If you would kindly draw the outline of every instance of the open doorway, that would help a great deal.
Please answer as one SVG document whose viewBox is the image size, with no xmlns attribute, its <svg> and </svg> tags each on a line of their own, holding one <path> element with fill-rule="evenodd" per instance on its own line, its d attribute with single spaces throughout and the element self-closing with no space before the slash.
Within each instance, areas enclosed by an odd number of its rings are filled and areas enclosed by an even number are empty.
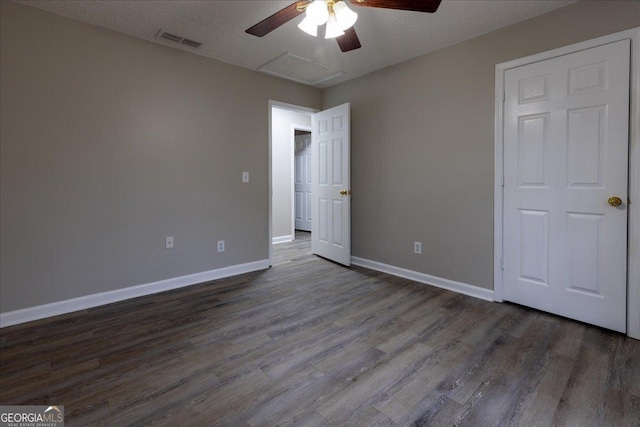
<svg viewBox="0 0 640 427">
<path fill-rule="evenodd" d="M 277 243 L 289 242 L 295 239 L 295 221 L 294 217 L 295 199 L 293 177 L 295 173 L 294 165 L 295 153 L 295 129 L 303 130 L 309 123 L 312 129 L 310 167 L 311 185 L 313 189 L 310 194 L 311 204 L 311 249 L 312 253 L 347 266 L 351 265 L 351 247 L 350 130 L 350 102 L 317 112 L 307 108 L 294 106 L 269 100 L 269 256 L 271 266 L 273 257 L 273 245 Z M 301 125 L 291 121 L 297 118 L 306 122 Z"/>
<path fill-rule="evenodd" d="M 311 163 L 312 159 L 311 134 L 311 124 L 312 116 L 316 110 L 270 100 L 269 105 L 270 200 L 269 236 L 270 240 L 269 251 L 271 262 L 273 258 L 273 245 L 289 242 L 299 239 L 301 233 L 311 233 Z M 310 245 L 308 234 L 304 240 Z M 302 230 L 296 238 L 296 229 Z"/>
</svg>

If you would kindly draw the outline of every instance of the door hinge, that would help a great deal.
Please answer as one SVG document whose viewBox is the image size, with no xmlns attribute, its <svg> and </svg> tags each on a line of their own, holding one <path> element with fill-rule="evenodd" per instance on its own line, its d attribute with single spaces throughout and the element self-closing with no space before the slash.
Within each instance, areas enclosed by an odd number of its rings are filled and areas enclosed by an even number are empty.
<svg viewBox="0 0 640 427">
<path fill-rule="evenodd" d="M 505 185 L 505 177 L 506 176 L 502 175 L 502 187 L 506 186 Z"/>
<path fill-rule="evenodd" d="M 500 266 L 501 270 L 504 270 L 504 260 L 502 257 L 500 260 Z"/>
<path fill-rule="evenodd" d="M 505 92 L 503 90 L 502 97 L 502 101 L 505 102 L 506 98 Z"/>
</svg>

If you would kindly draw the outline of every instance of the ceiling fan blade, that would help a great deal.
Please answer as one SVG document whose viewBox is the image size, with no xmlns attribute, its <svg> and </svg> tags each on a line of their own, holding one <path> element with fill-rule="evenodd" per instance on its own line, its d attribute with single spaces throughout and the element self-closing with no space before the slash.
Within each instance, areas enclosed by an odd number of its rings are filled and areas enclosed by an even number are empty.
<svg viewBox="0 0 640 427">
<path fill-rule="evenodd" d="M 354 28 L 351 27 L 344 31 L 345 34 L 336 38 L 336 40 L 342 52 L 345 52 L 357 49 L 361 47 L 360 42 Z"/>
<path fill-rule="evenodd" d="M 384 8 L 402 10 L 433 13 L 436 12 L 442 0 L 351 0 L 351 4 L 355 6 L 361 6 L 379 8 Z"/>
<path fill-rule="evenodd" d="M 293 19 L 304 12 L 304 8 L 310 3 L 310 0 L 300 0 L 284 8 L 246 30 L 245 32 L 258 37 L 262 37 L 284 24 Z"/>
</svg>

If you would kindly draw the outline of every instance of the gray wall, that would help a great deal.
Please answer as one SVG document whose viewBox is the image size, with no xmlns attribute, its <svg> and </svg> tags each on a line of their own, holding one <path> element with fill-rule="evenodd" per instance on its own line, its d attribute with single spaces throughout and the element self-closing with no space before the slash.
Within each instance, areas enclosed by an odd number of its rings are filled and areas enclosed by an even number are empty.
<svg viewBox="0 0 640 427">
<path fill-rule="evenodd" d="M 319 108 L 322 94 L 318 90 L 78 22 L 7 1 L 0 1 L 0 106 L 0 312 L 4 312 L 268 258 L 268 99 Z M 175 249 L 165 250 L 165 236 L 175 236 Z M 226 253 L 216 253 L 216 240 L 226 240 Z M 251 172 L 251 183 L 241 183 L 242 170 Z"/>
<path fill-rule="evenodd" d="M 493 285 L 493 212 L 494 94 L 495 64 L 634 27 L 640 25 L 640 1 L 583 1 L 535 18 L 324 90 L 323 109 L 349 101 L 352 106 L 352 253 L 356 256 L 490 289 Z M 412 254 L 412 241 L 423 241 L 423 255 Z"/>
<path fill-rule="evenodd" d="M 293 125 L 303 126 L 311 129 L 311 115 L 298 113 L 284 109 L 274 108 L 272 112 L 272 232 L 273 238 L 291 236 L 293 227 L 292 220 L 293 169 Z"/>
</svg>

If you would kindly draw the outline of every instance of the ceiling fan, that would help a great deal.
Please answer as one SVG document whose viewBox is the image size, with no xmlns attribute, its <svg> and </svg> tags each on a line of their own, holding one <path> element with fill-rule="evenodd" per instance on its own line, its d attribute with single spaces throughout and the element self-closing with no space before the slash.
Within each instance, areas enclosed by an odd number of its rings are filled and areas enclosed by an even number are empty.
<svg viewBox="0 0 640 427">
<path fill-rule="evenodd" d="M 357 14 L 350 10 L 344 0 L 299 0 L 272 15 L 246 30 L 247 33 L 258 37 L 262 37 L 305 12 L 307 17 L 297 26 L 301 29 L 311 35 L 316 36 L 318 26 L 326 24 L 325 38 L 335 38 L 342 52 L 358 49 L 361 45 L 353 26 L 357 18 Z M 439 7 L 441 0 L 347 0 L 351 5 L 412 11 L 434 13 Z"/>
</svg>

